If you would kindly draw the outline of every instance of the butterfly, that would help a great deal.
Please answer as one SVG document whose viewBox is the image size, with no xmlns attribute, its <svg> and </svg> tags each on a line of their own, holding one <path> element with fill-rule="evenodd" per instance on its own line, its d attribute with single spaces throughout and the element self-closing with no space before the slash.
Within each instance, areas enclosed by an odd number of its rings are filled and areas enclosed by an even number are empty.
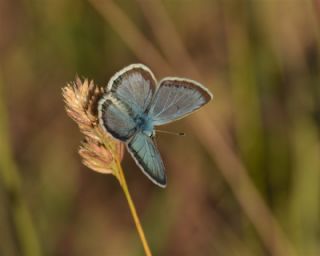
<svg viewBox="0 0 320 256">
<path fill-rule="evenodd" d="M 164 165 L 155 142 L 155 126 L 164 125 L 182 118 L 198 109 L 207 103 L 212 99 L 212 94 L 206 87 L 195 81 L 183 78 L 173 77 L 167 77 L 158 82 L 149 68 L 142 64 L 131 64 L 118 72 L 110 79 L 106 87 L 105 93 L 98 102 L 98 112 L 99 122 L 103 129 L 117 139 L 125 143 L 128 151 L 142 171 L 151 181 L 161 187 L 165 187 L 167 182 Z"/>
</svg>

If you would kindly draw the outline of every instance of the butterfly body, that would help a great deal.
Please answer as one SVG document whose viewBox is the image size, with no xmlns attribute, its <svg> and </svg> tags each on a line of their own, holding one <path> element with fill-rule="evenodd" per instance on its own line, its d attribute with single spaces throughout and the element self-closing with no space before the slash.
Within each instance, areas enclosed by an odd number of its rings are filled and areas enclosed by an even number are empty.
<svg viewBox="0 0 320 256">
<path fill-rule="evenodd" d="M 153 127 L 166 124 L 182 118 L 198 109 L 211 100 L 212 95 L 206 87 L 192 80 L 174 77 L 169 77 L 162 79 L 158 84 L 150 69 L 141 64 L 132 64 L 115 74 L 108 83 L 105 94 L 99 102 L 98 107 L 99 121 L 102 127 L 115 138 L 125 142 L 128 150 L 137 164 L 148 178 L 156 184 L 162 187 L 166 187 L 166 178 L 164 165 L 159 152 L 155 144 L 154 139 L 155 131 Z"/>
<path fill-rule="evenodd" d="M 152 136 L 154 131 L 154 127 L 152 117 L 145 113 L 141 113 L 143 114 L 138 115 L 134 120 L 137 126 L 137 131 L 139 131 L 145 134 L 150 137 L 151 136 Z"/>
</svg>

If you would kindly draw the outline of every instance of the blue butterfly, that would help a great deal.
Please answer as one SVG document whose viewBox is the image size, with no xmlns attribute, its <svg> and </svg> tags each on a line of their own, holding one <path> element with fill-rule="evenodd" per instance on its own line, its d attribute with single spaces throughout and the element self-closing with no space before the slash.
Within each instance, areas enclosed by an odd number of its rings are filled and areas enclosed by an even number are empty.
<svg viewBox="0 0 320 256">
<path fill-rule="evenodd" d="M 106 92 L 99 102 L 98 107 L 99 122 L 105 131 L 109 133 L 115 138 L 126 143 L 127 149 L 143 172 L 150 180 L 161 187 L 166 187 L 166 178 L 164 165 L 154 139 L 155 135 L 154 127 L 166 124 L 182 118 L 196 110 L 207 103 L 212 99 L 212 95 L 209 90 L 199 83 L 195 81 L 187 79 L 174 77 L 167 77 L 163 79 L 158 83 L 150 69 L 142 64 L 132 64 L 119 71 L 110 79 L 106 88 Z"/>
</svg>

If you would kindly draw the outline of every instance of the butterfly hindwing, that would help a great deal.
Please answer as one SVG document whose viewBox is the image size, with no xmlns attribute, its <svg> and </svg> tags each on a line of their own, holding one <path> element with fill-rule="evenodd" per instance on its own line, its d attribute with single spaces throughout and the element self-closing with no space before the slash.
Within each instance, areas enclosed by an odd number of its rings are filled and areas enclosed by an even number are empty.
<svg viewBox="0 0 320 256">
<path fill-rule="evenodd" d="M 112 136 L 120 140 L 125 141 L 132 137 L 136 130 L 136 123 L 134 122 L 133 115 L 131 111 L 127 106 L 123 104 L 118 100 L 110 95 L 106 95 L 103 100 L 103 103 L 99 105 L 99 120 L 103 128 L 107 130 Z"/>
<path fill-rule="evenodd" d="M 153 120 L 154 125 L 161 125 L 166 124 L 181 118 L 191 113 L 199 108 L 211 100 L 212 96 L 210 92 L 206 88 L 200 84 L 194 81 L 186 79 L 176 78 L 166 78 L 161 81 L 159 87 L 152 101 L 149 113 Z"/>
<path fill-rule="evenodd" d="M 147 176 L 156 184 L 162 187 L 166 187 L 166 178 L 164 165 L 158 150 L 152 138 L 138 131 L 127 144 L 128 150 L 136 162 L 142 170 L 146 176 Z"/>
</svg>

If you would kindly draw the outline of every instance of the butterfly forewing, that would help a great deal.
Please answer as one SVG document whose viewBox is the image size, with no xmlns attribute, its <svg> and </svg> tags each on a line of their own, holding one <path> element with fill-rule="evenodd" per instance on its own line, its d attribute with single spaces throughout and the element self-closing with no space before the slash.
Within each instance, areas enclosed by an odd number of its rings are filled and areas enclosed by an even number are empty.
<svg viewBox="0 0 320 256">
<path fill-rule="evenodd" d="M 151 138 L 140 132 L 137 132 L 127 144 L 128 150 L 131 154 L 146 176 L 147 176 L 156 184 L 162 187 L 166 186 L 166 179 L 164 167 L 163 163 L 158 150 L 155 144 Z"/>
<path fill-rule="evenodd" d="M 152 117 L 154 125 L 161 125 L 166 124 L 181 118 L 191 113 L 199 108 L 211 100 L 212 96 L 210 92 L 204 87 L 200 84 L 194 81 L 185 79 L 175 78 L 164 78 L 160 83 L 160 85 L 155 95 L 151 104 L 149 113 L 150 117 Z"/>
<path fill-rule="evenodd" d="M 110 80 L 108 84 L 107 91 L 114 97 L 118 99 L 123 103 L 129 106 L 136 115 L 145 111 L 149 105 L 152 99 L 154 92 L 156 88 L 156 81 L 153 74 L 146 66 L 138 64 L 133 64 L 122 70 L 114 75 Z"/>
<path fill-rule="evenodd" d="M 107 91 L 104 97 L 100 100 L 98 105 L 99 121 L 106 130 L 108 132 L 116 138 L 126 142 L 136 131 L 136 125 L 135 120 L 137 116 L 144 112 L 150 104 L 152 98 L 156 87 L 156 81 L 153 74 L 146 66 L 139 64 L 133 64 L 116 73 L 108 82 Z"/>
</svg>

